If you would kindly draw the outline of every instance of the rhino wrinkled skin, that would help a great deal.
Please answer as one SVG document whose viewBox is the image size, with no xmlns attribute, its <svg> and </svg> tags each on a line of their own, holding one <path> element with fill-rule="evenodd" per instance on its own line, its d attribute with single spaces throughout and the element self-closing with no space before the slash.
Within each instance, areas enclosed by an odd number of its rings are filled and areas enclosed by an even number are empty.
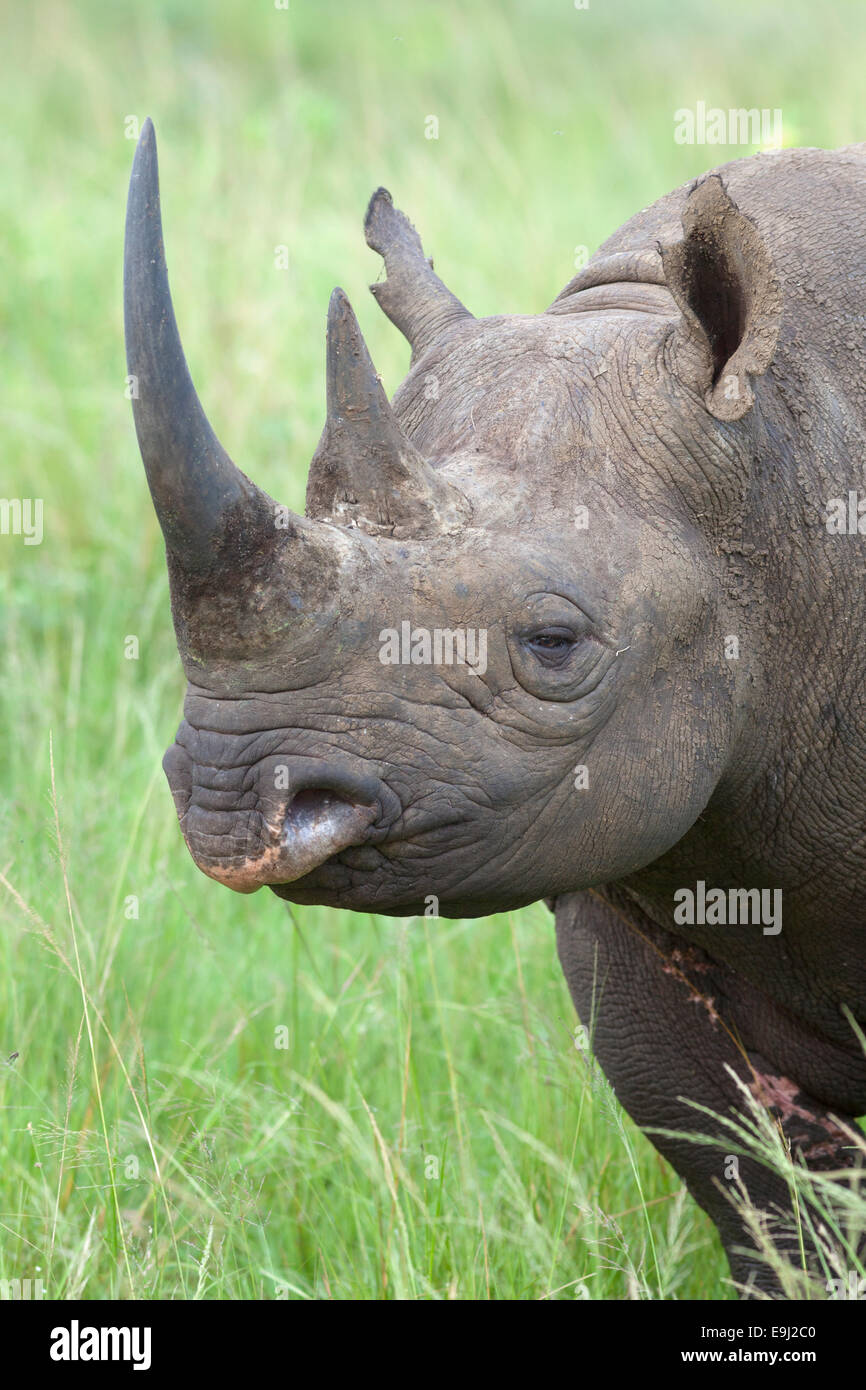
<svg viewBox="0 0 866 1390">
<path fill-rule="evenodd" d="M 311 466 L 304 518 L 280 508 L 236 468 L 212 432 L 188 375 L 169 298 L 160 221 L 155 139 L 148 121 L 137 149 L 128 203 L 125 280 L 127 350 L 138 439 L 166 543 L 175 627 L 188 685 L 184 719 L 164 762 L 186 843 L 203 872 L 244 894 L 266 885 L 287 901 L 402 915 L 422 912 L 432 894 L 443 917 L 479 916 L 546 899 L 555 907 L 558 954 L 595 1053 L 624 1107 L 644 1129 L 724 1134 L 690 1100 L 724 1115 L 744 1107 L 733 1072 L 778 1119 L 795 1152 L 815 1169 L 853 1165 L 850 1121 L 866 1110 L 866 1062 L 852 1022 L 866 1025 L 866 966 L 861 899 L 866 883 L 863 539 L 827 523 L 828 507 L 856 490 L 866 455 L 866 147 L 772 151 L 730 163 L 660 200 L 613 235 L 544 313 L 475 319 L 437 277 L 412 226 L 380 188 L 371 201 L 365 229 L 388 274 L 372 291 L 413 347 L 410 372 L 389 405 L 345 295 L 335 290 L 328 315 L 327 422 Z M 725 1149 L 650 1134 L 719 1228 L 735 1278 L 756 1290 L 776 1291 L 724 1189 Z M 780 920 L 684 923 L 675 905 L 697 887 L 759 890 L 782 905 Z M 484 633 L 485 661 L 382 660 L 383 634 Z M 759 1207 L 788 1212 L 787 1187 L 752 1159 L 740 1158 L 740 1176 Z"/>
</svg>

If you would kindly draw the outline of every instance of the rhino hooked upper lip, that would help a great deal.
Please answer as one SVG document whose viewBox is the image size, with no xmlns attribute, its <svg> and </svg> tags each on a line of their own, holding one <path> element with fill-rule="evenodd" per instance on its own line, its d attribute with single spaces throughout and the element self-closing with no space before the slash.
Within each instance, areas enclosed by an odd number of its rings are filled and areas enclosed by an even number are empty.
<svg viewBox="0 0 866 1390">
<path fill-rule="evenodd" d="M 166 753 L 163 764 L 177 805 L 182 830 L 193 857 L 207 875 L 240 893 L 252 893 L 262 886 L 295 882 L 343 850 L 385 837 L 401 811 L 398 800 L 382 781 L 347 764 L 303 756 L 273 755 L 260 759 L 250 768 L 231 769 L 201 763 L 179 742 Z M 213 739 L 202 744 L 189 729 L 183 736 L 199 754 L 213 756 Z"/>
<path fill-rule="evenodd" d="M 288 806 L 277 842 L 256 857 L 246 858 L 237 863 L 215 865 L 204 870 L 213 878 L 238 892 L 250 893 L 265 885 L 288 884 L 304 876 L 339 852 L 363 841 L 367 829 L 377 818 L 377 806 L 364 806 L 344 801 L 334 793 L 312 788 L 298 792 Z"/>
</svg>

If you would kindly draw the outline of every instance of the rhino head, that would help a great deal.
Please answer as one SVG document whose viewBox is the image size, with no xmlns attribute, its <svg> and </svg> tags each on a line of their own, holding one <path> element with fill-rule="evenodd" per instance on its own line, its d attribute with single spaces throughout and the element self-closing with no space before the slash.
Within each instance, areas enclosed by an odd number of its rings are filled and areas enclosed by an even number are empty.
<svg viewBox="0 0 866 1390">
<path fill-rule="evenodd" d="M 649 865 L 687 835 L 734 767 L 758 673 L 748 658 L 726 664 L 722 647 L 736 599 L 724 581 L 718 541 L 741 509 L 754 448 L 752 383 L 773 357 L 778 291 L 763 247 L 715 177 L 697 186 L 687 203 L 682 238 L 652 256 L 623 252 L 590 263 L 544 314 L 475 319 L 434 274 L 415 231 L 382 189 L 372 196 L 366 240 L 384 259 L 387 278 L 372 293 L 412 346 L 410 373 L 389 405 L 346 296 L 334 290 L 327 327 L 327 421 L 310 469 L 305 517 L 292 514 L 261 491 L 231 461 L 208 423 L 188 373 L 172 311 L 162 240 L 154 133 L 148 121 L 135 154 L 126 227 L 125 321 L 138 441 L 166 545 L 176 635 L 188 682 L 184 719 L 164 762 L 187 847 L 205 874 L 242 893 L 267 885 L 285 900 L 399 914 L 422 911 L 432 896 L 444 916 L 480 915 L 616 879 Z"/>
</svg>

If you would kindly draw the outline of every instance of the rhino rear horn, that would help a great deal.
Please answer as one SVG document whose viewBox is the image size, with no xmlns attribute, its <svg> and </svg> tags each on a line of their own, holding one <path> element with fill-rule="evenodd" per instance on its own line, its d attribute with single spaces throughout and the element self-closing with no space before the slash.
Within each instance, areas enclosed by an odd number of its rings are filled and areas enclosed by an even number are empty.
<svg viewBox="0 0 866 1390">
<path fill-rule="evenodd" d="M 376 372 L 351 305 L 341 288 L 334 289 L 329 306 L 327 334 L 327 422 L 311 465 L 307 490 L 307 516 L 359 527 L 370 532 L 399 538 L 429 534 L 454 527 L 464 521 L 468 508 L 465 498 L 430 466 L 401 429 Z"/>
<path fill-rule="evenodd" d="M 127 359 L 135 425 L 149 486 L 170 557 L 187 572 L 208 572 L 219 555 L 241 552 L 252 543 L 254 532 L 273 527 L 274 503 L 236 467 L 212 430 L 194 388 L 181 345 L 170 294 L 162 232 L 155 133 L 149 118 L 143 126 L 134 157 L 127 207 L 124 267 L 124 304 Z"/>
<path fill-rule="evenodd" d="M 426 258 L 418 233 L 403 213 L 394 207 L 390 192 L 380 187 L 371 198 L 365 218 L 365 234 L 368 245 L 383 257 L 387 279 L 369 287 L 386 315 L 404 335 L 411 345 L 413 362 L 452 325 L 462 319 L 473 319 L 472 315 L 435 274 L 431 262 Z"/>
</svg>

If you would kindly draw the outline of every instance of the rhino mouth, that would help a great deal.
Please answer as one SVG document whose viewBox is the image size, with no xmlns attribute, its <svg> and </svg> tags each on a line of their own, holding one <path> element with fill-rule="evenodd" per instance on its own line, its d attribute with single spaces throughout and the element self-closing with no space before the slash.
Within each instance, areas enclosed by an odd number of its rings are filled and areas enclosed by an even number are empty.
<svg viewBox="0 0 866 1390">
<path fill-rule="evenodd" d="M 365 837 L 315 864 L 306 874 L 296 880 L 270 883 L 271 891 L 280 899 L 303 905 L 319 905 L 403 914 L 422 911 L 430 893 L 436 892 L 442 878 L 443 860 L 470 850 L 478 841 L 477 819 L 469 814 L 445 816 L 423 813 L 417 817 L 402 818 L 388 829 L 372 828 Z"/>
</svg>

